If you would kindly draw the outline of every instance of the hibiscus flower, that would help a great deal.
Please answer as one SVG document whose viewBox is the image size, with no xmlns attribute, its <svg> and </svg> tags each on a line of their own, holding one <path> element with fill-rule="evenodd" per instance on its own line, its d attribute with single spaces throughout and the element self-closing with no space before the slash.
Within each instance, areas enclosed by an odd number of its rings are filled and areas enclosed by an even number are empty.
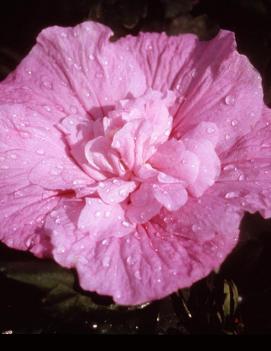
<svg viewBox="0 0 271 351">
<path fill-rule="evenodd" d="M 240 223 L 245 212 L 259 212 L 265 217 L 271 216 L 270 194 L 271 150 L 271 113 L 264 105 L 260 76 L 246 57 L 238 53 L 233 33 L 223 30 L 212 40 L 204 43 L 191 34 L 169 37 L 165 34 L 149 33 L 126 37 L 114 42 L 110 40 L 112 33 L 106 26 L 91 22 L 86 22 L 73 28 L 52 27 L 44 30 L 38 37 L 36 45 L 18 67 L 0 86 L 0 207 L 1 219 L 0 240 L 11 248 L 30 251 L 39 258 L 52 258 L 62 266 L 77 269 L 82 289 L 113 297 L 116 303 L 125 305 L 138 304 L 161 298 L 204 277 L 221 264 L 237 243 Z"/>
</svg>

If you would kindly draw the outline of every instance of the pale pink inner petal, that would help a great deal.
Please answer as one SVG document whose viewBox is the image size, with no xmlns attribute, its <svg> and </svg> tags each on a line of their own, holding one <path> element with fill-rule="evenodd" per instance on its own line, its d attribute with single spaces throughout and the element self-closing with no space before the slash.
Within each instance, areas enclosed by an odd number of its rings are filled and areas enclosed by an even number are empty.
<svg viewBox="0 0 271 351">
<path fill-rule="evenodd" d="M 159 213 L 162 205 L 154 196 L 152 184 L 143 183 L 139 189 L 134 192 L 131 196 L 131 203 L 128 207 L 127 212 L 127 217 L 134 223 L 145 223 Z"/>
<path fill-rule="evenodd" d="M 105 203 L 101 200 L 97 198 L 86 198 L 86 202 L 85 206 L 81 212 L 78 222 L 78 227 L 80 230 L 89 232 L 95 239 L 102 239 L 111 236 L 121 237 L 126 235 L 134 230 L 134 225 L 128 221 L 125 216 L 125 212 L 123 208 L 118 204 L 110 205 Z"/>
<path fill-rule="evenodd" d="M 130 181 L 130 182 L 115 178 L 112 178 L 112 179 L 104 181 L 105 182 L 100 182 L 98 188 L 98 193 L 101 198 L 105 203 L 109 204 L 113 204 L 120 203 L 126 200 L 126 199 L 129 195 L 131 193 L 136 189 L 137 185 L 135 182 Z"/>
<path fill-rule="evenodd" d="M 155 197 L 167 210 L 171 211 L 175 211 L 179 209 L 181 207 L 187 202 L 188 196 L 186 191 L 184 187 L 180 184 L 168 184 L 158 185 L 154 184 L 153 187 L 153 192 Z"/>
</svg>

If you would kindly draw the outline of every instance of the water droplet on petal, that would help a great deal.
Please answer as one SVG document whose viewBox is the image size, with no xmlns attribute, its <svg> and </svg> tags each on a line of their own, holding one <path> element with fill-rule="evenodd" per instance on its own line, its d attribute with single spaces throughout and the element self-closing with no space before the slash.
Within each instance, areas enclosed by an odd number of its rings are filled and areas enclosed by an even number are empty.
<svg viewBox="0 0 271 351">
<path fill-rule="evenodd" d="M 231 164 L 230 165 L 226 165 L 223 169 L 225 171 L 234 170 L 235 168 L 235 166 Z"/>
<path fill-rule="evenodd" d="M 52 83 L 48 81 L 47 82 L 46 80 L 42 82 L 42 86 L 48 89 L 52 89 Z"/>
<path fill-rule="evenodd" d="M 48 112 L 51 112 L 52 110 L 48 105 L 44 105 L 44 109 Z"/>
<path fill-rule="evenodd" d="M 111 216 L 111 212 L 110 211 L 106 211 L 105 214 L 105 218 L 109 218 Z"/>
<path fill-rule="evenodd" d="M 98 210 L 95 214 L 95 218 L 96 216 L 97 218 L 101 217 L 101 214 L 103 214 L 99 211 Z"/>
<path fill-rule="evenodd" d="M 42 156 L 43 154 L 44 156 L 45 152 L 43 149 L 38 149 L 36 152 L 37 154 Z"/>
<path fill-rule="evenodd" d="M 31 137 L 30 133 L 26 132 L 20 132 L 20 136 L 25 139 L 27 139 Z"/>
<path fill-rule="evenodd" d="M 235 99 L 232 95 L 228 95 L 225 97 L 225 101 L 226 105 L 234 105 L 235 103 Z"/>
<path fill-rule="evenodd" d="M 230 135 L 228 134 L 226 134 L 225 137 L 226 140 L 229 140 L 230 139 Z"/>
<path fill-rule="evenodd" d="M 245 179 L 245 177 L 242 173 L 238 178 L 239 181 L 244 181 Z"/>
<path fill-rule="evenodd" d="M 209 134 L 213 134 L 215 131 L 215 129 L 211 127 L 210 126 L 207 130 L 208 135 Z"/>
<path fill-rule="evenodd" d="M 129 256 L 126 261 L 127 261 L 127 264 L 131 266 L 132 264 L 133 266 L 135 262 L 134 261 L 132 257 L 130 256 Z"/>
<path fill-rule="evenodd" d="M 11 154 L 10 157 L 11 159 L 16 160 L 17 159 L 17 155 L 15 154 Z"/>
<path fill-rule="evenodd" d="M 78 185 L 84 185 L 85 183 L 85 181 L 81 179 L 78 179 L 73 181 L 73 185 L 77 186 Z"/>
<path fill-rule="evenodd" d="M 140 271 L 136 271 L 134 275 L 136 279 L 141 280 L 142 278 Z"/>
<path fill-rule="evenodd" d="M 53 168 L 50 172 L 51 175 L 56 176 L 60 174 L 61 172 L 61 170 L 56 168 L 54 170 Z"/>
<path fill-rule="evenodd" d="M 193 68 L 191 72 L 191 76 L 193 79 L 196 75 L 196 70 L 194 69 Z"/>
<path fill-rule="evenodd" d="M 192 231 L 195 233 L 199 231 L 200 229 L 201 228 L 197 225 L 196 224 L 192 225 Z"/>
<path fill-rule="evenodd" d="M 122 224 L 124 227 L 129 228 L 131 225 L 129 222 L 125 221 L 123 221 Z"/>
<path fill-rule="evenodd" d="M 110 242 L 106 239 L 105 238 L 102 242 L 103 247 L 104 246 L 107 246 L 109 243 Z"/>
<path fill-rule="evenodd" d="M 231 123 L 231 124 L 234 128 L 238 123 L 238 121 L 236 120 L 232 120 Z"/>
<path fill-rule="evenodd" d="M 19 198 L 23 196 L 24 195 L 22 191 L 17 191 L 14 193 L 14 197 L 17 198 Z"/>
<path fill-rule="evenodd" d="M 238 193 L 234 192 L 228 192 L 225 196 L 226 199 L 231 199 L 236 198 L 240 195 Z"/>
<path fill-rule="evenodd" d="M 109 257 L 104 257 L 103 262 L 102 260 L 103 267 L 108 268 L 110 265 L 110 261 L 111 261 Z"/>
<path fill-rule="evenodd" d="M 119 191 L 119 195 L 122 196 L 126 196 L 127 194 L 127 193 L 126 189 L 122 189 Z"/>
</svg>

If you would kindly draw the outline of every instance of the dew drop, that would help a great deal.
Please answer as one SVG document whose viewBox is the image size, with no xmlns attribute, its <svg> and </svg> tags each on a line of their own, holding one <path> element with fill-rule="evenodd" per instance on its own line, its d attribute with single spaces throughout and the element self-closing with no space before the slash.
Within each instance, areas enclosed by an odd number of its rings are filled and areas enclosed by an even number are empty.
<svg viewBox="0 0 271 351">
<path fill-rule="evenodd" d="M 47 105 L 43 106 L 44 108 L 47 112 L 51 112 L 52 111 L 50 107 Z"/>
<path fill-rule="evenodd" d="M 136 271 L 134 275 L 136 279 L 141 280 L 142 278 L 140 271 Z"/>
<path fill-rule="evenodd" d="M 20 198 L 24 195 L 23 192 L 19 191 L 17 191 L 14 193 L 14 197 L 16 198 Z"/>
<path fill-rule="evenodd" d="M 73 115 L 74 114 L 78 113 L 78 109 L 74 106 L 72 106 L 70 107 L 70 111 Z"/>
<path fill-rule="evenodd" d="M 99 211 L 98 210 L 95 214 L 96 219 L 97 218 L 101 217 L 101 212 Z"/>
<path fill-rule="evenodd" d="M 228 171 L 236 169 L 235 168 L 235 166 L 231 164 L 230 165 L 226 165 L 223 169 L 224 171 Z"/>
<path fill-rule="evenodd" d="M 55 211 L 52 211 L 50 214 L 51 219 L 52 218 L 56 218 L 58 215 L 59 214 Z"/>
<path fill-rule="evenodd" d="M 200 230 L 200 227 L 198 225 L 194 224 L 193 226 L 192 224 L 192 231 L 195 233 Z"/>
<path fill-rule="evenodd" d="M 85 184 L 85 181 L 81 179 L 82 180 L 78 179 L 73 181 L 73 185 L 78 186 L 76 185 L 81 185 Z"/>
<path fill-rule="evenodd" d="M 62 172 L 60 170 L 55 168 L 56 169 L 52 169 L 50 172 L 51 175 L 56 176 L 60 174 Z"/>
<path fill-rule="evenodd" d="M 238 181 L 244 181 L 245 180 L 245 176 L 242 174 L 238 177 Z"/>
<path fill-rule="evenodd" d="M 110 258 L 109 257 L 105 257 L 102 262 L 103 266 L 103 267 L 108 268 L 110 265 Z"/>
<path fill-rule="evenodd" d="M 191 76 L 193 79 L 196 75 L 196 71 L 194 68 L 191 72 Z"/>
<path fill-rule="evenodd" d="M 28 249 L 32 247 L 34 244 L 33 238 L 28 238 L 25 240 L 25 244 Z"/>
<path fill-rule="evenodd" d="M 102 245 L 105 246 L 107 246 L 109 243 L 110 242 L 106 239 L 102 241 Z"/>
<path fill-rule="evenodd" d="M 130 223 L 126 221 L 123 221 L 122 224 L 124 227 L 129 228 L 130 227 Z"/>
<path fill-rule="evenodd" d="M 132 257 L 130 256 L 129 256 L 126 261 L 127 261 L 127 264 L 131 266 L 132 264 L 133 266 L 135 262 L 134 261 Z"/>
<path fill-rule="evenodd" d="M 122 197 L 127 195 L 127 193 L 126 189 L 122 189 L 119 191 L 119 195 Z"/>
<path fill-rule="evenodd" d="M 232 120 L 231 123 L 231 124 L 234 128 L 238 123 L 238 121 L 236 120 Z"/>
<path fill-rule="evenodd" d="M 229 140 L 230 139 L 230 135 L 228 134 L 226 134 L 225 137 L 226 140 Z"/>
<path fill-rule="evenodd" d="M 10 157 L 11 159 L 16 160 L 17 159 L 17 155 L 15 154 L 11 154 Z"/>
<path fill-rule="evenodd" d="M 228 95 L 225 97 L 225 101 L 226 105 L 234 105 L 235 103 L 235 99 L 232 95 Z"/>
<path fill-rule="evenodd" d="M 110 211 L 106 211 L 104 215 L 106 217 L 104 218 L 109 218 L 111 216 L 111 212 Z"/>
<path fill-rule="evenodd" d="M 45 152 L 43 149 L 38 149 L 36 152 L 37 154 L 42 156 L 43 154 L 44 156 Z"/>
<path fill-rule="evenodd" d="M 225 197 L 226 199 L 230 199 L 237 198 L 239 194 L 235 192 L 230 192 L 226 194 Z"/>
<path fill-rule="evenodd" d="M 58 226 L 59 224 L 60 226 L 61 222 L 60 218 L 56 218 L 55 222 Z"/>
<path fill-rule="evenodd" d="M 30 133 L 26 132 L 22 132 L 21 131 L 20 136 L 25 139 L 30 138 L 31 134 L 30 136 Z"/>
<path fill-rule="evenodd" d="M 52 83 L 48 81 L 43 81 L 42 84 L 42 86 L 48 89 L 52 89 Z"/>
<path fill-rule="evenodd" d="M 79 65 L 75 63 L 74 66 L 75 69 L 80 71 L 81 69 L 82 71 L 82 66 Z"/>
<path fill-rule="evenodd" d="M 210 126 L 207 130 L 208 135 L 209 134 L 213 134 L 215 131 L 215 129 L 211 127 Z"/>
</svg>

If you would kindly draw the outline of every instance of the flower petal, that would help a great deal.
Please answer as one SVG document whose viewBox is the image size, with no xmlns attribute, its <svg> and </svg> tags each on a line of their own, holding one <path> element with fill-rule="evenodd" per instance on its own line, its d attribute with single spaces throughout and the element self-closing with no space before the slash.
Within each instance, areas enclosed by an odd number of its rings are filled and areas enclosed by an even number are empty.
<svg viewBox="0 0 271 351">
<path fill-rule="evenodd" d="M 258 211 L 266 218 L 271 217 L 271 110 L 265 107 L 262 119 L 255 127 L 253 132 L 238 140 L 238 141 L 228 153 L 224 155 L 222 167 L 223 171 L 218 181 L 215 185 L 217 196 L 224 197 L 230 205 L 240 206 L 245 210 L 254 213 Z"/>
<path fill-rule="evenodd" d="M 91 184 L 92 180 L 85 175 L 66 155 L 65 147 L 60 134 L 54 127 L 39 114 L 19 104 L 1 104 L 0 109 L 0 209 L 3 218 L 0 231 L 0 238 L 11 247 L 24 250 L 29 249 L 40 257 L 47 252 L 50 246 L 46 239 L 47 235 L 42 229 L 42 223 L 47 215 L 59 201 L 59 195 L 68 196 L 83 185 Z"/>
<path fill-rule="evenodd" d="M 104 115 L 106 111 L 120 99 L 126 98 L 128 93 L 139 97 L 146 89 L 145 78 L 142 71 L 132 54 L 127 51 L 123 51 L 119 44 L 110 42 L 112 32 L 109 28 L 94 22 L 85 22 L 73 28 L 66 28 L 54 26 L 43 30 L 37 38 L 37 44 L 22 62 L 14 73 L 10 75 L 0 89 L 0 101 L 19 101 L 36 111 L 41 113 L 53 123 L 57 123 L 65 116 L 76 113 L 83 116 L 90 115 L 95 118 Z"/>
<path fill-rule="evenodd" d="M 192 151 L 186 150 L 185 146 L 182 141 L 178 141 L 173 138 L 168 141 L 159 147 L 158 151 L 154 155 L 150 160 L 150 164 L 157 169 L 162 171 L 167 174 L 180 179 L 189 184 L 194 182 L 198 175 L 200 163 L 198 158 Z"/>
<path fill-rule="evenodd" d="M 90 232 L 96 239 L 107 238 L 113 236 L 121 237 L 126 235 L 134 229 L 134 226 L 125 219 L 125 211 L 119 204 L 109 205 L 103 202 L 99 199 L 93 198 L 86 198 L 86 204 L 84 208 L 81 212 L 78 222 L 79 229 Z"/>
<path fill-rule="evenodd" d="M 131 203 L 128 207 L 126 214 L 128 219 L 133 223 L 145 223 L 159 213 L 162 206 L 156 199 L 154 195 L 153 190 L 152 184 L 143 183 L 138 190 L 135 191 L 130 197 Z"/>
<path fill-rule="evenodd" d="M 135 182 L 131 181 L 130 182 L 115 178 L 116 179 L 112 179 L 102 182 L 99 183 L 98 192 L 99 195 L 104 202 L 111 205 L 123 202 L 129 195 L 129 194 L 135 190 L 137 186 Z"/>
<path fill-rule="evenodd" d="M 168 210 L 171 211 L 175 211 L 179 209 L 181 207 L 187 202 L 188 196 L 186 191 L 182 184 L 168 184 L 158 185 L 154 184 L 153 189 L 154 195 L 157 200 Z"/>
<path fill-rule="evenodd" d="M 136 37 L 128 36 L 120 40 L 123 47 L 133 52 L 145 73 L 148 86 L 159 91 L 173 90 L 178 95 L 178 101 L 172 111 L 175 117 L 174 122 L 175 135 L 181 135 L 202 121 L 214 122 L 222 133 L 218 146 L 218 152 L 229 149 L 240 135 L 244 135 L 250 131 L 260 117 L 263 104 L 263 95 L 260 77 L 246 57 L 237 52 L 234 34 L 227 31 L 221 31 L 212 41 L 202 42 L 194 35 L 189 34 L 169 37 L 165 34 L 149 33 L 142 33 Z"/>
<path fill-rule="evenodd" d="M 85 156 L 89 164 L 87 170 L 91 177 L 97 180 L 103 180 L 109 177 L 110 178 L 119 173 L 121 175 L 125 174 L 125 168 L 121 163 L 117 154 L 111 147 L 110 142 L 107 138 L 101 136 L 91 140 L 86 144 L 85 149 Z"/>
<path fill-rule="evenodd" d="M 66 204 L 66 227 L 53 232 L 51 239 L 54 248 L 53 253 L 57 262 L 65 267 L 75 267 L 78 271 L 81 287 L 88 291 L 95 291 L 99 294 L 113 296 L 116 303 L 124 305 L 134 305 L 162 298 L 179 289 L 190 286 L 196 281 L 204 277 L 218 267 L 235 245 L 241 216 L 235 209 L 229 210 L 224 202 L 206 197 L 202 204 L 198 204 L 196 200 L 186 205 L 180 210 L 182 215 L 173 213 L 179 219 L 178 228 L 178 234 L 173 231 L 177 228 L 169 221 L 138 226 L 134 233 L 121 238 L 114 237 L 104 238 L 97 242 L 91 233 L 87 234 L 76 231 L 75 220 L 80 211 L 75 203 Z M 191 223 L 197 223 L 202 227 L 192 228 Z M 70 217 L 72 212 L 76 212 L 76 216 Z M 218 216 L 221 220 L 217 221 Z"/>
</svg>

